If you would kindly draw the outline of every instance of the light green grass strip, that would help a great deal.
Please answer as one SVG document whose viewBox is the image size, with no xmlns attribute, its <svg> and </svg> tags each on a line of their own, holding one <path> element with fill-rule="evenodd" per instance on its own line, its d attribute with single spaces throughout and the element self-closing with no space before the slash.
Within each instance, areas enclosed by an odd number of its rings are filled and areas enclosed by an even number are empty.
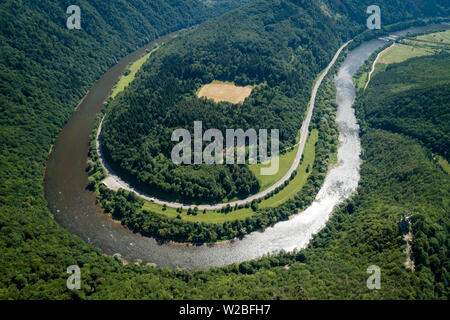
<svg viewBox="0 0 450 320">
<path fill-rule="evenodd" d="M 315 158 L 315 145 L 318 140 L 318 130 L 315 129 L 311 131 L 304 149 L 303 158 L 302 162 L 297 169 L 297 174 L 294 179 L 289 182 L 288 186 L 272 197 L 266 200 L 264 200 L 260 203 L 260 207 L 276 207 L 287 201 L 292 198 L 302 189 L 311 173 Z M 307 170 L 308 166 L 309 168 L 308 173 Z"/>
<path fill-rule="evenodd" d="M 381 63 L 388 64 L 399 63 L 407 60 L 411 58 L 429 55 L 433 55 L 435 52 L 434 50 L 427 48 L 417 47 L 409 45 L 411 42 L 408 43 L 408 45 L 404 44 L 395 44 L 391 49 L 384 53 L 379 62 Z"/>
<path fill-rule="evenodd" d="M 144 56 L 132 63 L 128 69 L 128 73 L 127 75 L 123 75 L 114 87 L 111 94 L 111 98 L 114 98 L 121 92 L 134 80 L 137 73 L 153 52 L 157 50 L 157 47 L 150 52 L 144 55 Z"/>
<path fill-rule="evenodd" d="M 261 175 L 261 168 L 268 167 L 269 165 L 260 163 L 252 165 L 249 165 L 249 169 L 255 174 L 256 178 L 260 184 L 261 188 L 261 191 L 263 191 L 270 187 L 282 178 L 286 173 L 292 165 L 295 159 L 295 157 L 298 151 L 298 143 L 292 150 L 285 153 L 279 156 L 279 169 L 276 175 Z"/>
<path fill-rule="evenodd" d="M 446 174 L 450 174 L 450 165 L 447 160 L 440 156 L 438 156 L 438 162 L 441 167 L 448 173 Z"/>
<path fill-rule="evenodd" d="M 223 223 L 228 221 L 232 221 L 241 219 L 242 220 L 253 215 L 254 211 L 250 208 L 246 208 L 233 211 L 228 213 L 224 213 L 213 211 L 207 211 L 204 214 L 203 211 L 198 211 L 196 216 L 192 215 L 188 215 L 186 210 L 182 210 L 182 212 L 178 213 L 175 208 L 168 207 L 164 211 L 162 206 L 156 204 L 149 201 L 145 201 L 144 204 L 143 209 L 167 216 L 168 217 L 175 218 L 179 215 L 182 221 L 186 221 L 195 222 L 218 223 Z"/>
</svg>

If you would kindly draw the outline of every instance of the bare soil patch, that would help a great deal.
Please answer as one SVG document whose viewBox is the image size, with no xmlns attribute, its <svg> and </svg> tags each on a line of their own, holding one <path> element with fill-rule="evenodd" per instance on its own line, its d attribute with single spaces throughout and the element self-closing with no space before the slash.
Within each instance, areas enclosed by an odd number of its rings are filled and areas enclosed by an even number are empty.
<svg viewBox="0 0 450 320">
<path fill-rule="evenodd" d="M 215 82 L 205 85 L 200 89 L 197 95 L 200 98 L 205 97 L 209 99 L 213 99 L 216 103 L 219 102 L 230 102 L 234 104 L 240 103 L 244 101 L 251 93 L 253 89 L 253 86 L 240 87 L 242 86 L 237 86 L 233 83 L 229 83 L 219 82 L 215 81 Z"/>
</svg>

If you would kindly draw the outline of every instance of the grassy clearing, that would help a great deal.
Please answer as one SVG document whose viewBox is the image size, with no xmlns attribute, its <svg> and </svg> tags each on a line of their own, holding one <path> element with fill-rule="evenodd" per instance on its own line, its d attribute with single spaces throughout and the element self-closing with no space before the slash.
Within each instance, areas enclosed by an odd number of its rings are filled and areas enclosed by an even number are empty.
<svg viewBox="0 0 450 320">
<path fill-rule="evenodd" d="M 416 39 L 420 40 L 429 41 L 446 44 L 450 44 L 450 30 L 445 30 L 447 31 L 437 33 L 433 33 L 420 36 L 416 37 Z"/>
<path fill-rule="evenodd" d="M 385 64 L 387 65 L 395 63 L 399 63 L 407 60 L 411 58 L 429 55 L 433 55 L 435 52 L 435 50 L 427 48 L 417 47 L 413 45 L 409 45 L 410 42 L 407 43 L 409 44 L 397 43 L 389 50 L 384 53 L 380 58 L 379 63 Z"/>
<path fill-rule="evenodd" d="M 183 210 L 179 213 L 173 208 L 167 207 L 164 211 L 162 206 L 156 204 L 149 201 L 145 201 L 143 209 L 167 216 L 172 218 L 176 218 L 179 214 L 180 219 L 186 221 L 195 222 L 218 223 L 223 223 L 227 221 L 239 220 L 243 220 L 247 218 L 252 216 L 254 212 L 251 208 L 246 208 L 232 211 L 228 213 L 224 213 L 208 210 L 204 213 L 200 209 L 196 215 L 188 215 L 187 210 Z"/>
<path fill-rule="evenodd" d="M 384 72 L 389 64 L 400 63 L 412 58 L 426 56 L 434 55 L 440 52 L 445 51 L 450 52 L 450 30 L 443 32 L 433 33 L 401 40 L 397 43 L 394 44 L 383 52 L 376 63 L 374 71 L 371 77 L 372 79 L 378 72 Z M 369 74 L 366 72 L 354 80 L 355 87 L 358 89 L 364 88 Z M 398 89 L 393 89 L 394 91 Z"/>
<path fill-rule="evenodd" d="M 120 79 L 114 87 L 111 94 L 111 98 L 116 98 L 114 97 L 126 88 L 134 79 L 137 73 L 141 68 L 142 66 L 150 56 L 153 52 L 157 50 L 157 47 L 150 52 L 146 54 L 142 57 L 131 64 L 128 69 Z"/>
<path fill-rule="evenodd" d="M 237 86 L 234 83 L 230 82 L 213 81 L 212 83 L 204 85 L 198 92 L 197 95 L 200 98 L 205 97 L 209 99 L 213 99 L 216 103 L 219 102 L 229 102 L 235 104 L 243 102 L 251 93 L 254 87 L 252 86 L 247 86 L 243 87 Z"/>
<path fill-rule="evenodd" d="M 446 174 L 450 174 L 450 165 L 447 160 L 440 156 L 438 156 L 438 162 L 441 167 L 448 173 Z"/>
<path fill-rule="evenodd" d="M 293 180 L 282 190 L 271 198 L 264 200 L 260 203 L 260 207 L 275 207 L 280 205 L 296 195 L 304 186 L 311 172 L 314 163 L 315 155 L 315 145 L 318 140 L 318 130 L 312 130 L 305 146 L 303 156 L 303 160 L 297 169 L 297 174 Z"/>
<path fill-rule="evenodd" d="M 254 173 L 261 186 L 261 191 L 265 190 L 274 184 L 278 181 L 285 175 L 292 165 L 293 162 L 298 151 L 298 143 L 292 150 L 285 153 L 279 156 L 279 169 L 276 175 L 260 175 L 261 168 L 269 167 L 269 164 L 262 164 L 260 163 L 252 165 L 249 165 L 250 170 Z"/>
<path fill-rule="evenodd" d="M 387 65 L 389 64 L 402 62 L 411 58 L 436 54 L 440 50 L 448 50 L 448 46 L 450 45 L 450 30 L 448 30 L 443 32 L 433 33 L 420 36 L 409 39 L 402 40 L 400 43 L 396 43 L 393 47 L 385 52 L 380 58 L 379 63 Z"/>
</svg>

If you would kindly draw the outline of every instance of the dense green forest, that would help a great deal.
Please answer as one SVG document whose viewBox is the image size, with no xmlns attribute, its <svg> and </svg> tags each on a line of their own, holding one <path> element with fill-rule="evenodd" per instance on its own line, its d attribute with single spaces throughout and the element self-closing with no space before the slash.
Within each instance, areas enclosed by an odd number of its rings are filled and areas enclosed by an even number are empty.
<svg viewBox="0 0 450 320">
<path fill-rule="evenodd" d="M 385 71 L 377 73 L 365 92 L 361 91 L 361 95 L 355 106 L 358 116 L 361 120 L 362 135 L 371 137 L 371 144 L 386 144 L 385 148 L 387 152 L 397 153 L 390 145 L 390 136 L 405 142 L 404 150 L 411 154 L 398 164 L 393 162 L 394 169 L 386 173 L 399 182 L 401 188 L 389 190 L 394 200 L 402 203 L 406 197 L 410 203 L 404 209 L 412 215 L 411 229 L 413 238 L 412 253 L 416 272 L 424 274 L 424 278 L 432 279 L 434 295 L 448 298 L 449 294 L 448 282 L 450 279 L 447 271 L 450 267 L 448 254 L 449 246 L 450 206 L 449 208 L 450 179 L 447 173 L 441 168 L 432 152 L 436 152 L 448 159 L 450 123 L 450 75 L 447 70 L 450 63 L 450 55 L 446 53 L 425 57 L 411 58 L 402 63 L 388 65 Z M 373 140 L 380 139 L 379 143 Z"/>
<path fill-rule="evenodd" d="M 418 139 L 434 152 L 443 156 L 448 160 L 450 155 L 450 76 L 447 70 L 450 63 L 450 54 L 443 54 L 425 58 L 409 59 L 403 64 L 388 65 L 386 72 L 379 74 L 370 85 L 373 89 L 367 91 L 360 103 L 364 106 L 364 115 L 370 126 L 411 136 Z M 373 99 L 381 94 L 385 99 Z M 403 83 L 408 83 L 407 88 Z"/>
<path fill-rule="evenodd" d="M 448 194 L 442 194 L 448 179 L 429 159 L 428 151 L 411 138 L 379 130 L 366 133 L 363 138 L 365 153 L 361 188 L 354 200 L 335 213 L 328 224 L 307 249 L 297 254 L 283 254 L 227 267 L 193 272 L 144 267 L 132 264 L 125 266 L 90 246 L 55 223 L 44 198 L 42 183 L 48 151 L 57 134 L 93 81 L 126 53 L 160 34 L 197 23 L 221 11 L 221 7 L 211 10 L 194 1 L 177 1 L 175 7 L 164 1 L 77 1 L 86 11 L 85 32 L 69 32 L 65 27 L 66 1 L 10 1 L 0 3 L 0 51 L 0 94 L 2 151 L 0 155 L 0 299 L 150 298 L 158 299 L 207 298 L 423 298 L 445 297 L 442 288 L 447 289 L 446 272 L 442 271 L 440 283 L 431 266 L 441 270 L 442 259 L 434 253 L 446 226 L 438 221 L 442 211 L 440 196 L 448 200 Z M 420 245 L 429 257 L 429 266 L 425 254 L 421 270 L 413 273 L 403 268 L 404 246 L 395 226 L 398 218 L 413 202 L 418 213 L 413 224 Z M 433 15 L 446 15 L 444 2 L 434 1 L 377 1 L 389 8 L 385 17 L 386 23 Z M 357 26 L 365 21 L 361 14 L 371 1 L 322 1 L 343 17 L 333 21 L 337 25 Z M 383 268 L 383 290 L 369 292 L 365 285 L 367 265 L 376 263 Z M 81 265 L 83 275 L 82 291 L 66 289 L 66 267 L 73 264 Z M 349 34 L 359 30 L 348 27 Z"/>
</svg>

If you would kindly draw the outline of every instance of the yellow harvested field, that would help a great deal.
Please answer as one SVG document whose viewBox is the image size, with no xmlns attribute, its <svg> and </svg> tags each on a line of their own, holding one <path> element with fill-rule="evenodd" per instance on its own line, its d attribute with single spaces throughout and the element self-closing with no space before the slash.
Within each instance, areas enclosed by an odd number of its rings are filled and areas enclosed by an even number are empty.
<svg viewBox="0 0 450 320">
<path fill-rule="evenodd" d="M 241 103 L 252 93 L 253 87 L 249 86 L 243 87 L 237 86 L 233 83 L 227 83 L 215 81 L 214 82 L 203 86 L 199 91 L 197 95 L 200 98 L 205 97 L 209 99 L 212 99 L 216 102 L 230 102 L 234 104 Z"/>
</svg>

